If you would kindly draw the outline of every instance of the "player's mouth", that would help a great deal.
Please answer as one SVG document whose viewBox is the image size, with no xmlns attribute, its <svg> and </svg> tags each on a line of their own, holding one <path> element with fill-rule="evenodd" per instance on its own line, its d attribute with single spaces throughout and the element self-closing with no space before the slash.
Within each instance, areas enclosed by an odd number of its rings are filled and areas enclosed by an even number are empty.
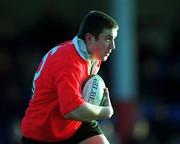
<svg viewBox="0 0 180 144">
<path fill-rule="evenodd" d="M 109 56 L 111 53 L 111 49 L 105 53 L 105 56 Z"/>
<path fill-rule="evenodd" d="M 105 56 L 109 56 L 111 52 L 107 52 L 109 53 L 105 53 Z"/>
</svg>

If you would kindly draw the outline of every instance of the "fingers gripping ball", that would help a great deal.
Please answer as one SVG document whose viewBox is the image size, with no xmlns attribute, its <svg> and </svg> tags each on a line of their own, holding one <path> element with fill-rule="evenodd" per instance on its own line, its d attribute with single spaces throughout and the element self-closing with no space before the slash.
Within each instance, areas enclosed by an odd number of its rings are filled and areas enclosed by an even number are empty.
<svg viewBox="0 0 180 144">
<path fill-rule="evenodd" d="M 96 74 L 97 75 L 92 75 L 86 80 L 85 81 L 82 88 L 82 95 L 84 98 L 86 102 L 97 105 L 101 105 L 101 104 L 103 100 L 104 88 L 106 87 L 105 84 L 104 80 L 98 75 Z"/>
</svg>

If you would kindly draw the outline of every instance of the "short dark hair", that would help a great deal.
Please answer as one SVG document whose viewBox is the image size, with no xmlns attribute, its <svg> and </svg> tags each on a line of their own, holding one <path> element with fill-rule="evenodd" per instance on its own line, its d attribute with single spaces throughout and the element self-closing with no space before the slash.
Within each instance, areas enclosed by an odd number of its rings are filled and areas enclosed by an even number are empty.
<svg viewBox="0 0 180 144">
<path fill-rule="evenodd" d="M 86 33 L 90 33 L 94 35 L 97 40 L 99 35 L 105 28 L 109 29 L 114 28 L 119 28 L 118 24 L 117 23 L 112 17 L 108 15 L 103 12 L 99 11 L 90 11 L 83 19 L 80 25 L 78 36 L 80 38 L 84 40 L 85 40 L 85 35 Z"/>
</svg>

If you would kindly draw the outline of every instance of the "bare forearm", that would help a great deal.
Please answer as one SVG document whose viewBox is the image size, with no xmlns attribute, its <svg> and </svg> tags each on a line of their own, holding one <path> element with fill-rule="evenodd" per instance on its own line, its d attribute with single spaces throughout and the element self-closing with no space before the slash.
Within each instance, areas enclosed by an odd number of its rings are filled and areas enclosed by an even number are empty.
<svg viewBox="0 0 180 144">
<path fill-rule="evenodd" d="M 112 106 L 98 106 L 90 104 L 85 102 L 82 106 L 76 109 L 70 113 L 66 115 L 65 114 L 65 118 L 77 120 L 82 121 L 96 120 L 101 119 L 107 119 L 111 117 L 113 113 L 113 111 L 111 107 Z"/>
</svg>

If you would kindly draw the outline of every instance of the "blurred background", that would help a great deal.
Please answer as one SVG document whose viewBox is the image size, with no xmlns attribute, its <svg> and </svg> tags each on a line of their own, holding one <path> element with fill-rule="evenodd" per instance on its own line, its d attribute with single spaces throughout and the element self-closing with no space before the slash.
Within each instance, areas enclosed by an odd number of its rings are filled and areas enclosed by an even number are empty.
<svg viewBox="0 0 180 144">
<path fill-rule="evenodd" d="M 151 0 L 147 1 L 143 0 L 93 0 L 89 1 L 79 0 L 52 0 L 33 0 L 29 1 L 23 0 L 0 0 L 0 86 L 1 90 L 0 99 L 0 144 L 19 144 L 21 136 L 20 122 L 28 105 L 31 94 L 32 79 L 39 62 L 47 51 L 60 43 L 71 39 L 77 34 L 79 26 L 83 16 L 91 10 L 100 10 L 114 17 L 118 22 L 120 26 L 119 34 L 116 40 L 116 49 L 109 58 L 107 62 L 103 63 L 100 74 L 104 79 L 109 89 L 114 107 L 115 113 L 111 120 L 100 121 L 101 126 L 109 140 L 113 144 L 180 144 L 180 61 L 180 0 Z"/>
</svg>

